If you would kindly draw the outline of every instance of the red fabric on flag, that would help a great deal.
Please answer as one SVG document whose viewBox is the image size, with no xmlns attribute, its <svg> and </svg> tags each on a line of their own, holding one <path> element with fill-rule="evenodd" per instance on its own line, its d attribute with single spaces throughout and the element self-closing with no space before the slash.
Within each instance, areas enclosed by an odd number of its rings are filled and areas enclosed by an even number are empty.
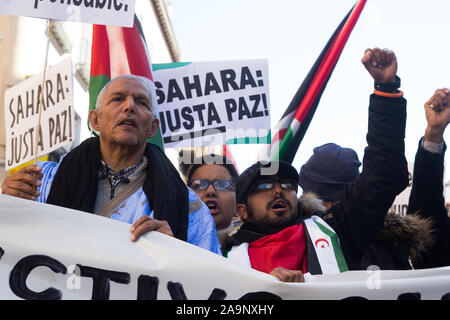
<svg viewBox="0 0 450 320">
<path fill-rule="evenodd" d="M 284 129 L 280 129 L 277 133 L 279 134 L 275 134 L 273 138 L 272 139 L 271 146 L 273 146 L 277 141 L 282 140 L 282 139 L 286 133 L 287 129 L 288 128 L 282 128 Z"/>
<path fill-rule="evenodd" d="M 332 44 L 328 50 L 311 84 L 310 90 L 308 90 L 294 117 L 300 122 L 304 121 L 307 112 L 317 96 L 327 79 L 327 78 L 333 69 L 359 17 L 365 5 L 367 0 L 361 0 L 356 5 L 351 15 L 336 38 L 334 39 Z"/>
<path fill-rule="evenodd" d="M 307 130 L 317 108 L 321 97 L 347 41 L 367 1 L 368 0 L 358 0 L 357 2 L 344 18 L 327 43 L 325 47 L 309 72 L 274 130 L 272 130 L 272 142 L 270 145 L 270 152 L 264 150 L 260 153 L 262 158 L 265 159 L 267 155 L 271 155 L 272 160 L 283 160 L 287 162 L 292 163 L 302 140 Z"/>
<path fill-rule="evenodd" d="M 277 233 L 263 237 L 249 244 L 248 253 L 252 267 L 257 270 L 262 272 L 269 273 L 274 269 L 278 267 L 283 267 L 292 270 L 300 270 L 305 274 L 307 271 L 306 236 L 303 225 L 302 223 L 289 227 Z"/>
<path fill-rule="evenodd" d="M 96 76 L 103 75 L 109 78 L 111 77 L 110 70 L 109 40 L 107 35 L 106 26 L 102 25 L 94 25 L 93 29 L 91 59 L 91 66 L 90 75 L 91 77 Z"/>
<path fill-rule="evenodd" d="M 149 59 L 147 56 L 145 47 L 139 31 L 135 23 L 133 28 L 122 28 L 123 31 L 128 62 L 131 74 L 137 75 L 149 78 L 153 82 L 152 72 L 150 68 Z"/>
<path fill-rule="evenodd" d="M 228 158 L 233 164 L 236 170 L 237 174 L 239 174 L 239 171 L 236 163 L 230 149 L 228 145 L 223 145 L 222 152 L 222 154 L 223 156 Z"/>
</svg>

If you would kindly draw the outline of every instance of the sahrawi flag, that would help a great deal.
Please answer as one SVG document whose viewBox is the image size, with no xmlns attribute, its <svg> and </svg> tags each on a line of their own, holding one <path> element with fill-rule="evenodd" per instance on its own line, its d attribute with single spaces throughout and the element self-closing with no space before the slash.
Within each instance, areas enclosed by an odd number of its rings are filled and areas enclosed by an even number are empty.
<svg viewBox="0 0 450 320">
<path fill-rule="evenodd" d="M 296 153 L 314 114 L 326 85 L 345 45 L 364 7 L 366 0 L 359 0 L 349 12 L 340 24 L 328 42 L 295 95 L 273 132 L 270 150 L 265 149 L 260 155 L 260 159 L 269 157 L 273 160 L 282 160 L 292 163 Z"/>
<path fill-rule="evenodd" d="M 152 72 L 150 57 L 140 22 L 135 15 L 134 26 L 130 28 L 100 25 L 93 25 L 93 31 L 91 61 L 91 70 L 89 88 L 90 103 L 89 104 L 89 111 L 95 108 L 96 100 L 99 93 L 105 84 L 118 75 L 127 74 L 142 76 L 147 78 L 154 82 Z M 161 133 L 159 130 L 157 135 L 148 141 L 164 149 L 163 142 Z M 156 111 L 153 116 L 157 116 Z"/>
<path fill-rule="evenodd" d="M 317 216 L 313 216 L 299 224 L 286 228 L 277 233 L 265 236 L 255 241 L 248 243 L 245 242 L 238 246 L 234 246 L 226 255 L 232 261 L 251 268 L 264 272 L 269 273 L 275 268 L 280 266 L 292 270 L 300 270 L 305 273 L 309 271 L 307 265 L 316 265 L 316 272 L 323 274 L 335 274 L 349 270 L 343 254 L 337 234 L 334 231 L 324 220 Z M 317 262 L 307 261 L 309 259 L 314 259 L 317 258 Z M 311 245 L 307 249 L 307 242 Z M 305 241 L 308 236 L 310 241 Z M 315 255 L 310 251 L 313 250 Z"/>
</svg>

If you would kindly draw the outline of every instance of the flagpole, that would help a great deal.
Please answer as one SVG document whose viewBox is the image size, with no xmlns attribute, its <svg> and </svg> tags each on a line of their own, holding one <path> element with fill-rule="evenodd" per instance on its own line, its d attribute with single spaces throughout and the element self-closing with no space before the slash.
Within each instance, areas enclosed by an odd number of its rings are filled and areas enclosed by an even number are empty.
<svg viewBox="0 0 450 320">
<path fill-rule="evenodd" d="M 35 150 L 34 165 L 37 161 L 38 157 L 38 145 L 40 126 L 40 122 L 41 118 L 42 108 L 44 94 L 44 88 L 46 77 L 46 73 L 48 61 L 49 46 L 50 40 L 50 34 L 52 23 L 52 19 L 49 19 L 47 25 L 47 39 L 45 55 L 44 63 L 44 67 L 42 83 L 40 96 L 39 103 L 38 120 L 36 129 Z"/>
</svg>

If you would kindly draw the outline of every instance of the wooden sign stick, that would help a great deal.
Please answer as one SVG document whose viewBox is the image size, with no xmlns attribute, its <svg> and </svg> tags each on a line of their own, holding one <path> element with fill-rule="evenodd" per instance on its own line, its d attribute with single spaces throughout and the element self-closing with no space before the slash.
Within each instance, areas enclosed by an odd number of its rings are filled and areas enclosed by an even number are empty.
<svg viewBox="0 0 450 320">
<path fill-rule="evenodd" d="M 48 20 L 47 31 L 47 40 L 45 56 L 44 68 L 43 75 L 39 105 L 38 117 L 38 121 L 36 129 L 35 149 L 35 153 L 34 164 L 37 162 L 38 156 L 38 144 L 40 128 L 40 124 L 42 108 L 44 94 L 44 88 L 46 77 L 46 73 L 48 61 L 49 46 L 50 40 L 50 33 L 51 29 L 52 21 L 51 19 Z"/>
</svg>

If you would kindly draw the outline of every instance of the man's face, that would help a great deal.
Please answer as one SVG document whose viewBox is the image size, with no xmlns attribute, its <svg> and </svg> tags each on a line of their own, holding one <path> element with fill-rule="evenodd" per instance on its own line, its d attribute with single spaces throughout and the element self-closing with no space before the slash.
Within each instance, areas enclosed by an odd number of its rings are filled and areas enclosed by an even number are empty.
<svg viewBox="0 0 450 320">
<path fill-rule="evenodd" d="M 214 189 L 213 185 L 209 185 L 207 189 L 203 190 L 196 190 L 193 185 L 194 190 L 204 203 L 208 206 L 216 224 L 216 228 L 219 230 L 226 228 L 230 225 L 232 219 L 236 213 L 236 195 L 234 190 L 228 190 L 218 191 Z M 206 164 L 196 169 L 190 180 L 201 179 L 212 181 L 217 180 L 227 180 L 231 182 L 232 178 L 229 172 L 224 166 L 215 164 Z"/>
<path fill-rule="evenodd" d="M 148 138 L 154 136 L 159 126 L 159 121 L 153 118 L 151 101 L 148 91 L 140 81 L 134 79 L 122 78 L 111 82 L 104 94 L 103 100 L 99 109 L 91 111 L 90 118 L 92 126 L 94 129 L 100 132 L 100 140 L 107 144 L 113 144 L 129 146 L 140 146 L 144 144 Z"/>
<path fill-rule="evenodd" d="M 252 222 L 270 231 L 277 232 L 285 228 L 294 224 L 297 218 L 297 191 L 296 181 L 280 178 L 277 176 L 270 176 L 263 179 L 258 179 L 254 185 L 253 189 L 247 199 L 247 204 L 238 204 L 238 213 L 247 221 Z M 273 188 L 268 190 L 259 190 L 255 186 L 261 183 L 272 183 L 275 182 Z M 289 181 L 293 187 L 285 189 L 281 185 Z"/>
</svg>

